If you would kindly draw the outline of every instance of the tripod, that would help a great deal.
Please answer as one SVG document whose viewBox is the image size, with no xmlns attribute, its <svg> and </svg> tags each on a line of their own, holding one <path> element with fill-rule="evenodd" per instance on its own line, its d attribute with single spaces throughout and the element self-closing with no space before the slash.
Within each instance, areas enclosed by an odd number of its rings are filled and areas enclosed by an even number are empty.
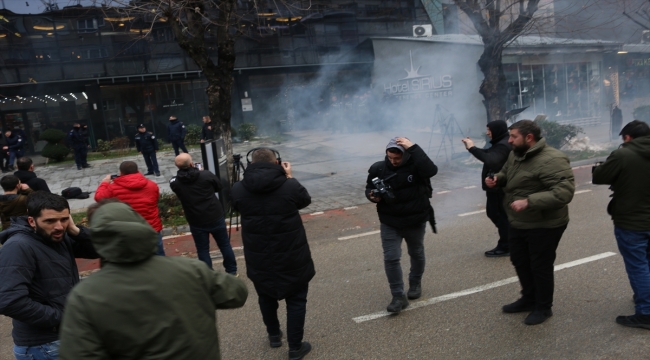
<svg viewBox="0 0 650 360">
<path fill-rule="evenodd" d="M 241 176 L 245 169 L 244 165 L 241 161 L 241 154 L 233 154 L 233 165 L 232 172 L 233 176 L 230 183 L 230 189 L 232 189 L 235 183 L 241 180 Z M 232 195 L 230 201 L 230 214 L 229 221 L 230 225 L 228 233 L 229 239 L 230 241 L 232 228 L 233 221 L 232 223 L 234 211 L 232 204 Z M 236 231 L 239 231 L 240 219 L 239 213 L 236 217 L 237 223 Z"/>
</svg>

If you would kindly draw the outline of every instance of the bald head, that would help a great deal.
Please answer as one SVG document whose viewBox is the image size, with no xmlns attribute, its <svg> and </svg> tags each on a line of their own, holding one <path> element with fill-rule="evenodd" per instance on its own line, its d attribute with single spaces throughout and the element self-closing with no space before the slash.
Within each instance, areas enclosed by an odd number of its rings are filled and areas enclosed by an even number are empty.
<svg viewBox="0 0 650 360">
<path fill-rule="evenodd" d="M 192 160 L 191 156 L 187 153 L 182 153 L 176 157 L 175 160 L 175 165 L 180 169 L 186 169 L 192 166 Z"/>
</svg>

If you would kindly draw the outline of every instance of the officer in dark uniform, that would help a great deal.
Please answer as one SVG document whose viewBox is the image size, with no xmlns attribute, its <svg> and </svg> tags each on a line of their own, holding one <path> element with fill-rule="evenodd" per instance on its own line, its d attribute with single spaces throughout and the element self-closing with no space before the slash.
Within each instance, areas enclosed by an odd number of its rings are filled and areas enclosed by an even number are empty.
<svg viewBox="0 0 650 360">
<path fill-rule="evenodd" d="M 169 124 L 167 128 L 168 132 L 168 140 L 172 145 L 176 156 L 180 155 L 179 154 L 179 147 L 184 153 L 189 153 L 184 144 L 184 140 L 186 133 L 185 125 L 178 120 L 176 116 L 170 116 L 169 120 Z"/>
<path fill-rule="evenodd" d="M 24 155 L 24 140 L 16 131 L 8 130 L 4 132 L 7 145 L 3 147 L 3 151 L 9 151 L 9 161 L 6 167 L 9 170 L 14 170 L 14 161 Z"/>
<path fill-rule="evenodd" d="M 203 121 L 202 132 L 200 142 L 203 143 L 206 141 L 213 140 L 215 139 L 215 133 L 213 130 L 213 124 L 211 120 L 210 116 L 203 116 L 202 121 Z"/>
<path fill-rule="evenodd" d="M 160 176 L 156 153 L 158 150 L 158 144 L 155 135 L 151 132 L 147 132 L 144 124 L 140 124 L 138 127 L 138 131 L 135 136 L 135 142 L 137 150 L 143 155 L 148 170 L 145 175 L 153 175 Z"/>
<path fill-rule="evenodd" d="M 89 143 L 88 140 L 88 132 L 86 129 L 82 129 L 80 123 L 74 123 L 73 128 L 68 135 L 68 143 L 72 148 L 74 152 L 75 161 L 78 170 L 91 167 L 87 162 L 87 155 Z"/>
<path fill-rule="evenodd" d="M 9 160 L 10 158 L 8 148 L 7 139 L 4 135 L 4 133 L 3 133 L 1 134 L 0 135 L 0 146 L 2 149 L 0 152 L 0 157 L 1 157 L 0 161 L 0 166 L 2 170 L 2 173 L 6 173 L 9 172 L 8 166 L 9 164 Z"/>
</svg>

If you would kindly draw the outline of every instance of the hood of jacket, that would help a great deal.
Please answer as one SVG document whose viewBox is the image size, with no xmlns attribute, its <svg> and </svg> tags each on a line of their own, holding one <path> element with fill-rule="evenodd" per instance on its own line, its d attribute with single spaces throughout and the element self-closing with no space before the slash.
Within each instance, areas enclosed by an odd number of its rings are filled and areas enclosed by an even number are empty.
<svg viewBox="0 0 650 360">
<path fill-rule="evenodd" d="M 487 126 L 490 130 L 492 134 L 492 138 L 490 142 L 493 144 L 495 144 L 502 140 L 506 136 L 508 136 L 508 127 L 506 122 L 502 120 L 496 120 L 488 123 Z"/>
<path fill-rule="evenodd" d="M 96 210 L 90 223 L 91 240 L 96 251 L 101 257 L 112 263 L 133 263 L 147 259 L 155 255 L 158 241 L 158 233 L 148 224 L 146 220 L 125 203 L 108 203 Z"/>
<path fill-rule="evenodd" d="M 622 148 L 623 147 L 638 154 L 646 159 L 650 159 L 650 136 L 642 136 L 644 137 L 639 137 L 629 142 L 622 144 Z"/>
<path fill-rule="evenodd" d="M 396 148 L 402 152 L 402 159 L 401 163 L 396 167 L 398 167 L 402 166 L 406 164 L 410 158 L 410 153 L 407 152 L 405 148 L 400 145 L 397 144 L 397 137 L 395 137 L 390 140 L 386 147 L 386 151 L 390 148 Z M 388 158 L 386 155 L 386 160 L 388 164 L 392 166 L 388 160 Z"/>
<path fill-rule="evenodd" d="M 268 193 L 278 188 L 284 184 L 287 179 L 285 170 L 280 165 L 276 164 L 261 162 L 263 163 L 253 163 L 248 166 L 245 171 L 243 180 L 241 182 L 245 189 L 253 193 Z"/>
<path fill-rule="evenodd" d="M 179 169 L 176 176 L 176 180 L 187 184 L 195 182 L 198 178 L 200 174 L 200 170 L 194 167 L 190 167 L 186 169 Z"/>
<path fill-rule="evenodd" d="M 123 187 L 132 190 L 139 190 L 144 188 L 147 184 L 149 180 L 142 174 L 138 172 L 133 174 L 123 175 L 113 179 L 113 185 Z"/>
<path fill-rule="evenodd" d="M 19 217 L 12 217 L 10 227 L 0 233 L 0 244 L 4 244 L 10 237 L 17 233 L 23 233 L 35 238 L 40 240 L 40 236 L 38 236 L 34 230 L 29 224 L 27 220 L 27 216 L 21 216 Z"/>
</svg>

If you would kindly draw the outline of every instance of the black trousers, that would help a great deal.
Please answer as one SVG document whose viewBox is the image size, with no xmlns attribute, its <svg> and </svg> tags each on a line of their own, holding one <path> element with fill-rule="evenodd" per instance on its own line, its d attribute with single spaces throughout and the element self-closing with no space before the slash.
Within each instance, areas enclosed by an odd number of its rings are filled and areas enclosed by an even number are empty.
<svg viewBox="0 0 650 360">
<path fill-rule="evenodd" d="M 304 327 L 306 312 L 306 308 L 308 288 L 308 283 L 303 288 L 291 296 L 285 298 L 287 310 L 287 339 L 290 350 L 296 350 L 300 349 L 304 333 Z M 276 335 L 280 333 L 280 326 L 277 315 L 278 304 L 278 300 L 258 292 L 258 300 L 264 323 L 267 328 L 268 335 Z"/>
<path fill-rule="evenodd" d="M 556 228 L 545 228 L 524 230 L 520 229 L 510 228 L 510 255 L 511 261 L 514 266 L 522 288 L 521 293 L 523 298 L 535 303 L 536 309 L 545 310 L 552 308 L 554 288 L 554 262 L 556 258 L 556 250 L 567 225 Z"/>
<path fill-rule="evenodd" d="M 499 190 L 494 192 L 490 191 L 486 192 L 487 201 L 486 202 L 486 213 L 488 217 L 498 229 L 499 239 L 497 245 L 498 248 L 508 251 L 509 249 L 509 223 L 503 203 L 504 195 L 503 191 Z"/>
<path fill-rule="evenodd" d="M 171 143 L 173 147 L 174 151 L 177 157 L 179 154 L 179 147 L 183 152 L 188 153 L 188 151 L 184 144 L 184 139 L 180 139 L 178 140 L 172 140 Z"/>
</svg>

